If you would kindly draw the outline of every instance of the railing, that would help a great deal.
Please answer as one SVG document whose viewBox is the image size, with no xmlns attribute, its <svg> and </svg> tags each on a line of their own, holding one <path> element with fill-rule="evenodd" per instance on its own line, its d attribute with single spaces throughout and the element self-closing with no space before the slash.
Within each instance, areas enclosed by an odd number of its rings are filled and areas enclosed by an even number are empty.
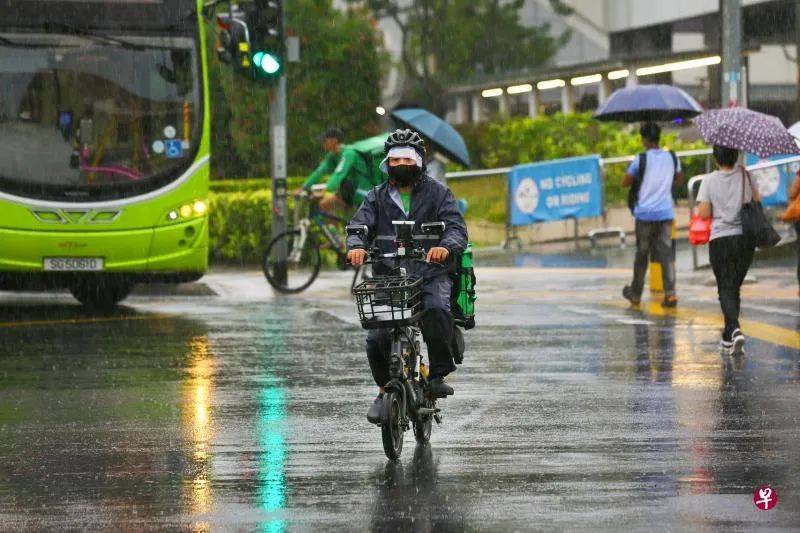
<svg viewBox="0 0 800 533">
<path fill-rule="evenodd" d="M 446 174 L 446 179 L 465 179 L 500 175 L 504 175 L 511 171 L 512 167 L 499 167 L 499 168 L 450 172 Z M 792 156 L 773 161 L 767 161 L 745 167 L 750 171 L 755 171 L 793 163 L 800 162 L 800 156 Z M 712 171 L 712 149 L 702 149 L 679 151 L 675 153 L 678 158 L 706 156 L 706 174 Z M 609 235 L 619 236 L 624 244 L 624 232 L 620 235 L 620 228 L 598 228 L 590 231 L 590 239 L 594 246 L 599 238 Z M 688 195 L 690 214 L 695 209 L 697 191 L 704 174 L 690 179 L 688 183 Z M 636 155 L 601 158 L 601 165 L 623 164 L 635 160 Z M 697 248 L 693 246 L 692 251 L 694 269 L 706 268 L 710 265 L 706 263 L 701 264 Z M 512 234 L 507 227 L 506 247 L 511 240 L 520 240 L 517 236 Z M 577 221 L 576 221 L 575 232 L 577 241 Z"/>
<path fill-rule="evenodd" d="M 446 179 L 460 179 L 482 177 L 492 176 L 506 174 L 511 171 L 512 167 L 497 167 L 499 168 L 450 172 L 446 174 Z M 699 156 L 709 156 L 713 153 L 711 149 L 699 149 L 695 150 L 677 151 L 675 155 L 679 158 Z M 601 158 L 601 165 L 619 164 L 632 161 L 638 156 L 634 155 L 621 156 Z M 788 162 L 800 161 L 800 156 L 787 161 L 779 164 L 784 164 Z M 708 164 L 706 169 L 710 170 Z M 767 168 L 765 167 L 756 166 L 760 168 Z"/>
<path fill-rule="evenodd" d="M 509 174 L 513 167 L 499 167 L 497 168 L 451 172 L 446 174 L 446 180 L 476 178 Z M 596 246 L 599 239 L 606 236 L 618 236 L 623 246 L 625 241 L 625 233 L 619 228 L 597 228 L 590 231 L 589 235 L 592 246 Z M 706 172 L 711 172 L 711 149 L 695 149 L 675 152 L 678 158 L 702 156 L 706 156 Z M 600 161 L 602 166 L 627 163 L 636 159 L 636 155 L 602 158 Z M 506 229 L 506 238 L 503 246 L 507 248 L 512 241 L 516 241 L 521 248 L 521 241 L 514 228 L 507 224 Z M 577 219 L 573 219 L 574 225 L 574 238 L 576 242 L 579 238 Z M 510 213 L 510 204 L 505 207 Z"/>
</svg>

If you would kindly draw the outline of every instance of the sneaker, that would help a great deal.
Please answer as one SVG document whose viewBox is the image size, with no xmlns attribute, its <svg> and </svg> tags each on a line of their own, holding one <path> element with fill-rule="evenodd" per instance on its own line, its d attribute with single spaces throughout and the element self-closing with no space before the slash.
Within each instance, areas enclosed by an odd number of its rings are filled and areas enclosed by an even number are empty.
<svg viewBox="0 0 800 533">
<path fill-rule="evenodd" d="M 443 378 L 432 378 L 429 383 L 429 391 L 434 397 L 441 398 L 454 394 L 454 389 L 446 383 L 444 382 Z"/>
<path fill-rule="evenodd" d="M 741 330 L 737 328 L 731 335 L 731 339 L 730 355 L 743 355 L 744 351 L 745 337 Z"/>
<path fill-rule="evenodd" d="M 667 308 L 673 308 L 677 307 L 678 301 L 677 297 L 673 295 L 671 296 L 666 296 L 662 302 L 662 307 Z"/>
<path fill-rule="evenodd" d="M 383 405 L 383 394 L 378 394 L 373 403 L 370 407 L 367 414 L 367 419 L 370 423 L 375 424 L 380 423 L 381 417 L 381 413 Z"/>
<path fill-rule="evenodd" d="M 640 301 L 640 296 L 636 296 L 633 291 L 633 289 L 629 286 L 625 286 L 622 291 L 623 297 L 627 299 L 632 305 L 636 306 L 640 305 L 641 299 Z"/>
</svg>

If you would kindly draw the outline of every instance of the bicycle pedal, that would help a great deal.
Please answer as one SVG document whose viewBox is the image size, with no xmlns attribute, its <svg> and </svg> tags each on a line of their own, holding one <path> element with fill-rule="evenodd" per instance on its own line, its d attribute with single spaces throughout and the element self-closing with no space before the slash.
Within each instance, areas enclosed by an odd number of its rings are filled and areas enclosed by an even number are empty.
<svg viewBox="0 0 800 533">
<path fill-rule="evenodd" d="M 441 425 L 443 420 L 441 415 L 437 413 L 438 414 L 434 414 L 434 420 L 436 421 L 437 425 Z"/>
</svg>

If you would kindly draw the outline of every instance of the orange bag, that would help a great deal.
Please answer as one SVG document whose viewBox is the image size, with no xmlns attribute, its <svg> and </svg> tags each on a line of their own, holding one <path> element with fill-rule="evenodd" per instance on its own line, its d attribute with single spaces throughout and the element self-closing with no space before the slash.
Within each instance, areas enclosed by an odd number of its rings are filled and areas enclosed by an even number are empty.
<svg viewBox="0 0 800 533">
<path fill-rule="evenodd" d="M 691 245 L 695 246 L 707 244 L 710 239 L 712 219 L 703 219 L 696 215 L 692 215 L 689 227 L 689 240 Z"/>
<path fill-rule="evenodd" d="M 785 222 L 795 222 L 800 221 L 800 195 L 797 195 L 789 204 L 786 211 L 784 213 L 781 218 Z"/>
</svg>

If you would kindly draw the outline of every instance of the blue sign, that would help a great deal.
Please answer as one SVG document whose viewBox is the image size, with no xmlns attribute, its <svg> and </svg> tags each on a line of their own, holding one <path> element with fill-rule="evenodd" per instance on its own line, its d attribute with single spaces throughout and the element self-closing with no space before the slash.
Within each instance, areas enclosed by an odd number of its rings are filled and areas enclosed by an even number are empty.
<svg viewBox="0 0 800 533">
<path fill-rule="evenodd" d="M 165 140 L 164 143 L 166 155 L 167 158 L 178 158 L 182 157 L 183 151 L 182 144 L 182 140 L 173 139 L 171 140 Z"/>
<path fill-rule="evenodd" d="M 510 215 L 510 224 L 515 227 L 541 222 L 557 221 L 569 218 L 585 218 L 602 216 L 603 198 L 600 157 L 595 155 L 514 166 L 509 173 Z"/>
<path fill-rule="evenodd" d="M 800 162 L 795 162 L 753 171 L 751 174 L 752 178 L 757 181 L 759 190 L 762 197 L 762 204 L 769 207 L 774 206 L 785 206 L 788 201 L 788 189 L 795 175 L 800 169 Z M 753 154 L 746 154 L 745 162 L 748 166 L 763 162 L 780 160 L 793 156 L 785 155 L 773 156 L 765 159 L 761 159 L 757 156 Z"/>
</svg>

